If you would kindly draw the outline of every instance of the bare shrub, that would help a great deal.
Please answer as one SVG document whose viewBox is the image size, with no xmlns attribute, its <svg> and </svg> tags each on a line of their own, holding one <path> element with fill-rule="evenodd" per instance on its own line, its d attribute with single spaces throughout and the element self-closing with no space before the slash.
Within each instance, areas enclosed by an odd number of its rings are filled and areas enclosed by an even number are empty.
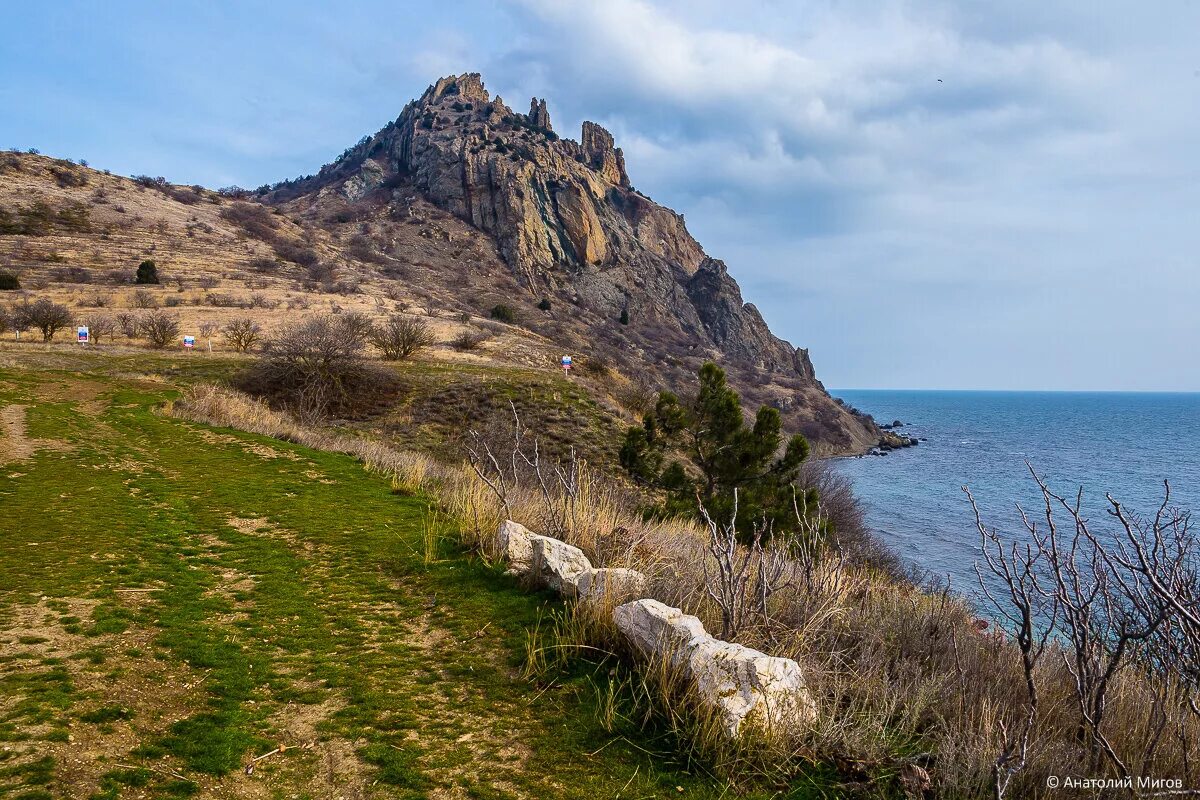
<svg viewBox="0 0 1200 800">
<path fill-rule="evenodd" d="M 248 317 L 241 317 L 230 321 L 221 328 L 224 341 L 237 352 L 249 352 L 257 346 L 262 337 L 262 329 L 254 320 Z"/>
<path fill-rule="evenodd" d="M 393 373 L 368 364 L 363 356 L 370 327 L 361 325 L 360 314 L 325 314 L 312 317 L 280 330 L 264 348 L 258 363 L 237 378 L 240 386 L 307 420 L 320 420 L 333 414 L 352 415 L 364 413 L 388 401 L 396 389 L 396 378 Z"/>
<path fill-rule="evenodd" d="M 89 340 L 93 343 L 98 344 L 111 338 L 117 330 L 117 322 L 110 314 L 93 313 L 86 316 L 81 320 L 81 324 L 87 326 L 89 330 Z"/>
<path fill-rule="evenodd" d="M 24 304 L 15 309 L 15 313 L 21 316 L 27 327 L 31 327 L 40 331 L 43 337 L 43 341 L 51 341 L 57 332 L 73 323 L 73 317 L 69 308 L 45 298 L 41 298 L 31 303 Z"/>
<path fill-rule="evenodd" d="M 436 341 L 426 322 L 397 314 L 391 316 L 381 323 L 373 327 L 371 334 L 371 341 L 382 353 L 386 360 L 407 360 L 424 348 L 431 346 Z"/>
<path fill-rule="evenodd" d="M 464 331 L 449 342 L 453 348 L 460 351 L 473 351 L 478 349 L 489 337 L 485 334 L 480 332 Z"/>
<path fill-rule="evenodd" d="M 156 308 L 158 304 L 156 297 L 150 291 L 143 289 L 137 289 L 133 296 L 133 307 L 140 309 L 149 309 Z"/>
<path fill-rule="evenodd" d="M 140 318 L 138 328 L 141 335 L 148 340 L 151 346 L 157 349 L 163 349 L 174 341 L 180 335 L 180 321 L 177 317 L 157 309 L 147 313 Z"/>
</svg>

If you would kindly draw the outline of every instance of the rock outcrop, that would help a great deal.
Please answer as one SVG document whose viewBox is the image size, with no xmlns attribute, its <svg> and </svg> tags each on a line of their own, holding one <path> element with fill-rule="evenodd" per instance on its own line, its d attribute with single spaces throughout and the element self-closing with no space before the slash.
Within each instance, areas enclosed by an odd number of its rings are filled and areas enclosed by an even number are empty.
<svg viewBox="0 0 1200 800">
<path fill-rule="evenodd" d="M 808 354 L 773 335 L 754 305 L 743 302 L 740 290 L 722 262 L 709 257 L 688 231 L 682 216 L 654 202 L 631 185 L 622 152 L 609 131 L 593 121 L 583 122 L 580 141 L 560 137 L 553 129 L 544 99 L 532 98 L 528 114 L 513 111 L 500 97 L 490 97 L 477 73 L 440 78 L 380 132 L 365 139 L 315 176 L 288 184 L 271 199 L 283 200 L 336 185 L 341 197 L 361 205 L 371 200 L 398 201 L 414 191 L 494 238 L 502 256 L 535 303 L 551 296 L 570 306 L 579 346 L 606 349 L 606 359 L 630 362 L 660 386 L 682 389 L 704 360 L 713 358 L 729 369 L 731 382 L 752 403 L 770 402 L 781 408 L 787 429 L 804 431 L 823 451 L 865 451 L 880 438 L 872 421 L 835 404 L 816 379 Z"/>
</svg>

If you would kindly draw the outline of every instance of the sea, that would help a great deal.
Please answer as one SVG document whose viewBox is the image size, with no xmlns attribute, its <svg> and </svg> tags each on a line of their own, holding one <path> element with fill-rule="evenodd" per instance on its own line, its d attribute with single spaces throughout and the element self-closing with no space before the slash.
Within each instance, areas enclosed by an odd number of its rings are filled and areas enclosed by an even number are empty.
<svg viewBox="0 0 1200 800">
<path fill-rule="evenodd" d="M 980 537 L 963 486 L 970 488 L 988 526 L 1011 538 L 1024 536 L 1016 504 L 1035 514 L 1044 514 L 1039 491 L 1029 468 L 1044 476 L 1055 493 L 1072 499 L 1082 487 L 1084 511 L 1094 529 L 1114 536 L 1115 521 L 1107 514 L 1107 492 L 1129 510 L 1152 516 L 1163 499 L 1164 479 L 1170 483 L 1172 505 L 1200 512 L 1200 393 L 1035 392 L 993 391 L 865 390 L 831 390 L 834 395 L 883 423 L 904 422 L 897 432 L 920 439 L 919 445 L 880 456 L 836 459 L 836 468 L 851 479 L 875 533 L 912 567 L 978 600 L 978 579 L 973 565 L 979 560 Z"/>
</svg>

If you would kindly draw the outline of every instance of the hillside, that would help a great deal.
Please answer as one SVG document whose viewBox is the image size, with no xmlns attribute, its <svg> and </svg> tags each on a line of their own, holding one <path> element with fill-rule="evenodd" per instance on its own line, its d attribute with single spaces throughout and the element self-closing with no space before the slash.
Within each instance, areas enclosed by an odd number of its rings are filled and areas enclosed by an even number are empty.
<svg viewBox="0 0 1200 800">
<path fill-rule="evenodd" d="M 564 351 L 606 378 L 601 390 L 627 419 L 638 410 L 636 401 L 658 388 L 686 388 L 704 359 L 719 360 L 749 404 L 769 403 L 781 409 L 788 429 L 804 432 L 824 453 L 862 452 L 889 435 L 832 400 L 816 377 L 807 353 L 775 337 L 720 261 L 707 256 L 676 213 L 657 204 L 631 186 L 620 151 L 604 128 L 587 122 L 580 143 L 556 136 L 542 101 L 521 115 L 487 94 L 477 74 L 441 79 L 378 134 L 366 138 L 317 174 L 255 192 L 175 186 L 162 179 L 118 177 L 62 160 L 9 152 L 0 159 L 0 267 L 18 272 L 24 288 L 61 295 L 78 309 L 101 304 L 113 310 L 146 302 L 129 283 L 138 261 L 153 258 L 167 281 L 148 290 L 158 304 L 171 307 L 191 333 L 248 312 L 269 330 L 305 311 L 337 309 L 418 314 L 433 324 L 441 344 L 433 355 L 443 361 L 553 370 Z M 449 345 L 465 334 L 483 341 L 467 351 Z"/>
</svg>

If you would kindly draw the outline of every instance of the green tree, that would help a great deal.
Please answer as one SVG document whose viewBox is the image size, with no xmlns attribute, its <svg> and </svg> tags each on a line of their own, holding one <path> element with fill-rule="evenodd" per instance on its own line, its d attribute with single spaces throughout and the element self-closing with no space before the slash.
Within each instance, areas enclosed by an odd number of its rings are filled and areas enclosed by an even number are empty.
<svg viewBox="0 0 1200 800">
<path fill-rule="evenodd" d="M 159 282 L 156 265 L 153 260 L 145 260 L 138 265 L 135 281 L 136 284 L 158 284 Z"/>
<path fill-rule="evenodd" d="M 746 425 L 738 393 L 728 386 L 724 370 L 710 361 L 699 370 L 699 388 L 695 396 L 685 400 L 670 392 L 660 392 L 654 410 L 644 415 L 643 425 L 629 429 L 620 452 L 620 463 L 637 482 L 660 491 L 665 498 L 659 511 L 700 516 L 701 505 L 717 522 L 731 520 L 736 506 L 736 522 L 741 536 L 749 538 L 755 528 L 787 534 L 798 527 L 795 508 L 816 509 L 816 489 L 797 489 L 801 464 L 810 454 L 809 442 L 799 433 L 784 441 L 779 410 L 769 406 L 760 407 L 751 426 Z"/>
</svg>

